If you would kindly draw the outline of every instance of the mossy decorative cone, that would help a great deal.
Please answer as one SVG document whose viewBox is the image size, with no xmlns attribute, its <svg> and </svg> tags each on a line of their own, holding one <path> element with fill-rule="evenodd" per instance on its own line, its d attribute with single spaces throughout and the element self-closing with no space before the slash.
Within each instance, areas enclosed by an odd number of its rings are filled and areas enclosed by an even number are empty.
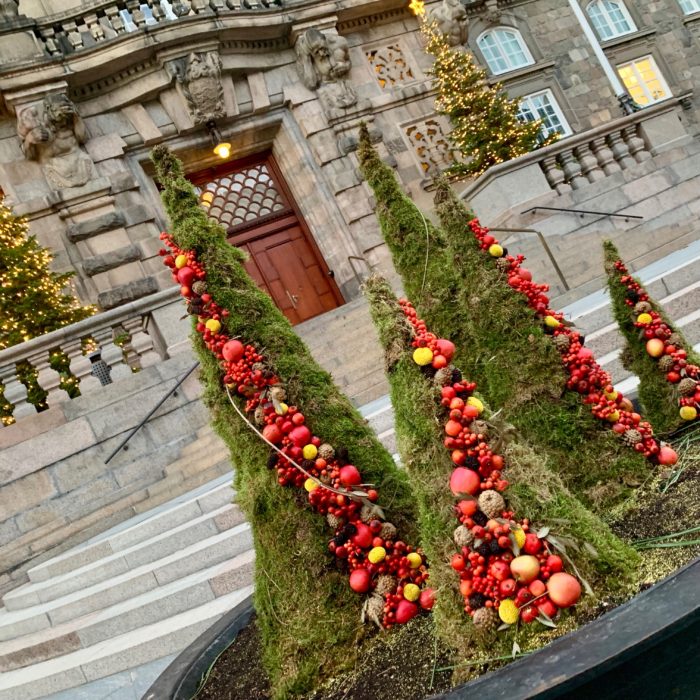
<svg viewBox="0 0 700 700">
<path fill-rule="evenodd" d="M 700 357 L 694 352 L 692 347 L 638 280 L 629 273 L 613 243 L 604 241 L 604 258 L 613 313 L 626 344 L 621 355 L 624 367 L 639 377 L 638 396 L 646 416 L 658 433 L 670 433 L 685 425 L 698 419 L 697 396 L 700 377 Z"/>
<path fill-rule="evenodd" d="M 333 534 L 322 517 L 312 511 L 294 491 L 278 486 L 276 470 L 267 468 L 269 449 L 239 416 L 222 387 L 222 372 L 215 356 L 206 349 L 200 335 L 194 332 L 194 345 L 200 360 L 204 399 L 211 412 L 214 426 L 229 448 L 235 468 L 236 499 L 252 526 L 256 556 L 255 605 L 262 637 L 263 655 L 276 698 L 288 698 L 312 688 L 320 678 L 336 674 L 354 664 L 363 598 L 352 591 L 327 548 Z M 224 231 L 200 209 L 193 187 L 184 176 L 180 162 L 164 147 L 158 147 L 151 153 L 171 224 L 173 238 L 180 248 L 194 251 L 206 272 L 206 287 L 213 300 L 230 314 L 222 320 L 228 335 L 263 348 L 270 364 L 285 383 L 289 403 L 303 407 L 307 422 L 315 433 L 336 447 L 346 447 L 350 459 L 362 469 L 363 477 L 386 497 L 385 513 L 406 540 L 415 541 L 416 506 L 404 475 L 345 396 L 334 386 L 329 375 L 319 367 L 270 297 L 260 291 L 241 265 L 245 255 L 226 242 Z"/>
<path fill-rule="evenodd" d="M 413 331 L 389 284 L 382 277 L 374 276 L 365 283 L 364 290 L 385 356 L 392 401 L 399 452 L 418 500 L 420 539 L 431 563 L 431 585 L 439 591 L 434 613 L 437 632 L 448 645 L 467 655 L 471 643 L 476 644 L 485 641 L 464 610 L 464 602 L 459 591 L 460 578 L 450 564 L 452 556 L 459 552 L 453 538 L 458 523 L 455 510 L 456 499 L 450 488 L 450 477 L 455 467 L 444 444 L 447 410 L 440 404 L 441 390 L 430 368 L 421 368 L 413 358 Z M 509 507 L 520 517 L 529 518 L 537 527 L 548 526 L 561 541 L 574 542 L 570 554 L 582 576 L 591 583 L 597 596 L 619 588 L 628 582 L 639 558 L 635 551 L 614 535 L 605 524 L 568 491 L 559 477 L 548 468 L 545 458 L 540 457 L 508 426 L 497 419 L 490 426 L 490 441 L 497 446 L 506 463 L 504 475 L 509 484 L 504 495 Z M 491 413 L 487 405 L 484 414 L 488 422 Z"/>
</svg>

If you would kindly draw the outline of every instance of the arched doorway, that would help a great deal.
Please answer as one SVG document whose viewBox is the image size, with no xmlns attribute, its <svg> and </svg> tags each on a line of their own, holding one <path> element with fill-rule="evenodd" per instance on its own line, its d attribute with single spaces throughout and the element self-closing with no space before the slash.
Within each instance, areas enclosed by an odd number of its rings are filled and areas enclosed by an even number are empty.
<svg viewBox="0 0 700 700">
<path fill-rule="evenodd" d="M 258 286 L 269 294 L 288 319 L 295 324 L 334 309 L 344 303 L 334 279 L 302 218 L 271 154 L 267 153 L 223 164 L 188 176 L 197 188 L 201 205 L 206 208 L 209 216 L 224 226 L 230 243 L 246 251 L 250 256 L 245 267 Z"/>
</svg>

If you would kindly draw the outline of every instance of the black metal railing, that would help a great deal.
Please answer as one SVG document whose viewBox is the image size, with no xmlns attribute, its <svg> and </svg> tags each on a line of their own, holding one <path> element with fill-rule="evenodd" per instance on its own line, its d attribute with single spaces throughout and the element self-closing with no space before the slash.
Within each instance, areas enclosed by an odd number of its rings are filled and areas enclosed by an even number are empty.
<svg viewBox="0 0 700 700">
<path fill-rule="evenodd" d="M 189 376 L 199 365 L 199 360 L 176 382 L 151 410 L 140 422 L 137 426 L 135 426 L 125 438 L 113 451 L 107 458 L 104 463 L 109 463 L 114 456 L 122 449 L 128 449 L 127 444 L 131 439 L 148 421 L 154 414 L 165 402 L 169 397 L 175 394 L 177 390 Z"/>
<path fill-rule="evenodd" d="M 628 214 L 622 214 L 587 210 L 542 206 L 535 206 L 520 213 L 522 215 L 539 210 L 555 211 L 569 213 L 574 213 L 579 214 L 581 218 L 585 215 L 603 216 L 613 218 L 622 218 L 629 222 L 630 219 L 643 220 L 643 216 Z"/>
</svg>

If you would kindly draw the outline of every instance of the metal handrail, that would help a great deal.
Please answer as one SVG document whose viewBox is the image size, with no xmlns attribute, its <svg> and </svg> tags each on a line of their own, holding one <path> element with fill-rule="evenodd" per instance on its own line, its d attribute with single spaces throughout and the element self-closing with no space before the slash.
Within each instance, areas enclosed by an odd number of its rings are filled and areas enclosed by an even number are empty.
<svg viewBox="0 0 700 700">
<path fill-rule="evenodd" d="M 637 215 L 612 213 L 565 208 L 542 206 L 535 206 L 522 212 L 521 215 L 540 210 L 557 211 L 571 213 L 578 213 L 582 219 L 584 215 L 592 215 L 623 218 L 627 221 L 631 219 L 637 219 L 641 220 L 645 217 Z"/>
<path fill-rule="evenodd" d="M 146 424 L 151 417 L 163 404 L 171 395 L 173 395 L 180 386 L 199 365 L 198 360 L 168 391 L 151 410 L 140 422 L 136 427 L 134 427 L 124 440 L 119 444 L 107 458 L 104 463 L 107 464 L 121 449 L 125 448 L 130 439 Z"/>
</svg>

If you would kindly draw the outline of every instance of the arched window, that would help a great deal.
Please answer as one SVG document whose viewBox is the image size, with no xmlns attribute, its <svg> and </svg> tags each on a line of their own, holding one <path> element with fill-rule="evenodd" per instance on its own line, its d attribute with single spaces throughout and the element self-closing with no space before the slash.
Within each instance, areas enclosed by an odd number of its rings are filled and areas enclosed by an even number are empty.
<svg viewBox="0 0 700 700">
<path fill-rule="evenodd" d="M 621 0 L 595 0 L 587 5 L 587 12 L 595 29 L 602 41 L 636 31 L 636 27 L 624 4 Z"/>
<path fill-rule="evenodd" d="M 485 31 L 479 38 L 477 43 L 487 63 L 490 70 L 493 74 L 500 74 L 535 63 L 519 32 L 515 29 L 500 27 Z"/>
<path fill-rule="evenodd" d="M 679 3 L 685 15 L 686 14 L 692 14 L 700 11 L 700 0 L 679 0 Z"/>
<path fill-rule="evenodd" d="M 564 137 L 570 135 L 572 131 L 558 104 L 551 91 L 547 89 L 539 92 L 524 96 L 521 100 L 517 116 L 520 121 L 526 122 L 542 120 L 542 127 L 539 137 L 541 141 L 553 134 L 557 133 Z"/>
</svg>

